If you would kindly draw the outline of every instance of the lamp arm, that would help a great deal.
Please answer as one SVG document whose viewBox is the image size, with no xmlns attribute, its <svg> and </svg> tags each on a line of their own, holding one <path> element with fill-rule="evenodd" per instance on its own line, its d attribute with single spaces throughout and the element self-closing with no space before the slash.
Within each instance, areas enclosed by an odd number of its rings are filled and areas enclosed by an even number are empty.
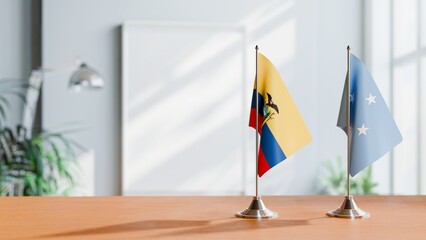
<svg viewBox="0 0 426 240">
<path fill-rule="evenodd" d="M 27 90 L 26 99 L 26 103 L 23 110 L 22 124 L 27 130 L 27 136 L 31 136 L 35 118 L 37 111 L 37 107 L 39 99 L 41 87 L 46 74 L 53 75 L 65 73 L 74 69 L 81 65 L 82 61 L 78 58 L 73 66 L 63 66 L 58 68 L 44 67 L 40 67 L 36 69 L 31 71 L 31 74 L 29 79 L 29 83 L 31 87 Z"/>
<path fill-rule="evenodd" d="M 42 66 L 32 71 L 32 74 L 35 73 L 43 75 L 46 74 L 52 75 L 58 74 L 65 73 L 72 70 L 77 68 L 78 67 L 83 63 L 80 59 L 76 59 L 75 62 L 75 64 L 71 66 L 71 65 L 64 66 L 52 68 L 53 67 L 48 67 Z"/>
<path fill-rule="evenodd" d="M 41 86 L 42 84 L 43 79 L 43 75 L 38 72 L 37 70 L 33 70 L 29 79 L 29 83 L 31 87 L 27 89 L 26 98 L 26 103 L 24 106 L 22 120 L 22 124 L 25 128 L 27 130 L 26 133 L 28 137 L 31 137 L 32 133 L 32 131 L 37 110 L 37 104 L 39 99 Z"/>
</svg>

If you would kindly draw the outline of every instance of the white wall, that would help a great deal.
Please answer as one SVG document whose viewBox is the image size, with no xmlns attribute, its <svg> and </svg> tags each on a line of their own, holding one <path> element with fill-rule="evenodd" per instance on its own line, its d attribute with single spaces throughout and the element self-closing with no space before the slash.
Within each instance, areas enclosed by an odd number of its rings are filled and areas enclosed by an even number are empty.
<svg viewBox="0 0 426 240">
<path fill-rule="evenodd" d="M 426 30 L 424 20 L 426 6 L 424 1 L 394 1 L 380 0 L 366 2 L 366 18 L 370 22 L 365 35 L 369 64 L 371 72 L 394 117 L 396 123 L 403 137 L 403 141 L 395 147 L 391 153 L 387 154 L 380 160 L 373 164 L 373 178 L 378 184 L 378 193 L 383 194 L 409 195 L 426 193 L 426 166 L 423 162 L 426 136 L 425 126 L 426 112 L 424 107 L 426 100 L 424 93 L 426 89 L 425 81 L 426 63 L 426 55 L 424 51 Z"/>
<path fill-rule="evenodd" d="M 88 130 L 74 135 L 75 139 L 94 152 L 95 159 L 95 195 L 114 195 L 120 193 L 120 102 L 121 60 L 120 25 L 126 20 L 183 21 L 216 22 L 246 25 L 248 29 L 249 45 L 248 54 L 249 66 L 253 66 L 254 53 L 253 49 L 255 44 L 259 44 L 262 52 L 271 59 L 280 72 L 308 125 L 313 137 L 313 142 L 295 155 L 273 169 L 261 179 L 261 194 L 313 194 L 317 184 L 321 161 L 334 158 L 338 155 L 343 156 L 345 149 L 345 138 L 343 132 L 335 127 L 346 68 L 346 46 L 350 44 L 355 53 L 362 56 L 362 11 L 361 1 L 315 0 L 297 0 L 209 1 L 183 0 L 178 1 L 96 0 L 44 0 L 43 5 L 43 65 L 48 66 L 59 66 L 71 64 L 78 55 L 101 72 L 106 80 L 106 86 L 101 92 L 83 92 L 77 95 L 66 90 L 67 76 L 58 76 L 44 83 L 43 108 L 43 125 L 47 127 L 73 121 L 80 121 L 89 126 Z M 250 67 L 249 77 L 254 76 L 254 67 Z"/>
<path fill-rule="evenodd" d="M 27 79 L 31 71 L 31 7 L 30 0 L 0 0 L 0 79 L 6 78 L 21 79 Z M 12 105 L 12 109 L 9 109 L 7 125 L 11 127 L 20 122 L 22 111 L 22 103 L 15 98 L 11 98 Z"/>
</svg>

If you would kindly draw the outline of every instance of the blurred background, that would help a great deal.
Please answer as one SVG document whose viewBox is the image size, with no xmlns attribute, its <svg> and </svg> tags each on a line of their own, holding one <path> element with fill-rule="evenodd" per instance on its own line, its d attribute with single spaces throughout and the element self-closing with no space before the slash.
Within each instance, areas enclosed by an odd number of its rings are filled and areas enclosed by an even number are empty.
<svg viewBox="0 0 426 240">
<path fill-rule="evenodd" d="M 313 138 L 311 143 L 264 175 L 260 181 L 260 194 L 265 195 L 341 194 L 344 190 L 346 159 L 346 135 L 336 125 L 346 69 L 346 46 L 350 45 L 353 53 L 362 59 L 370 70 L 403 135 L 403 142 L 353 180 L 353 187 L 358 194 L 426 194 L 425 136 L 426 100 L 423 94 L 426 90 L 426 2 L 419 0 L 319 0 L 255 0 L 211 1 L 179 0 L 175 1 L 111 0 L 0 0 L 0 79 L 22 81 L 27 104 L 14 94 L 4 97 L 9 105 L 1 125 L 2 129 L 9 128 L 16 132 L 16 126 L 24 122 L 25 109 L 31 106 L 35 117 L 33 136 L 17 137 L 12 143 L 25 149 L 27 141 L 34 145 L 41 157 L 25 157 L 14 160 L 13 171 L 3 144 L 3 176 L 11 176 L 12 185 L 3 184 L 3 195 L 14 195 L 10 189 L 16 179 L 21 179 L 21 194 L 30 195 L 253 195 L 255 177 L 254 130 L 247 127 L 255 69 L 255 44 L 276 66 L 305 120 Z M 95 91 L 74 91 L 69 89 L 71 70 L 62 71 L 74 64 L 77 58 L 86 62 L 102 76 L 105 86 Z M 33 70 L 40 67 L 55 69 L 53 74 L 43 72 L 39 100 L 36 105 L 29 92 L 33 87 L 24 88 Z M 66 137 L 41 144 L 38 137 L 43 128 Z M 78 131 L 66 127 L 78 123 Z M 63 192 L 65 181 L 72 187 Z M 28 168 L 17 168 L 28 161 Z"/>
</svg>

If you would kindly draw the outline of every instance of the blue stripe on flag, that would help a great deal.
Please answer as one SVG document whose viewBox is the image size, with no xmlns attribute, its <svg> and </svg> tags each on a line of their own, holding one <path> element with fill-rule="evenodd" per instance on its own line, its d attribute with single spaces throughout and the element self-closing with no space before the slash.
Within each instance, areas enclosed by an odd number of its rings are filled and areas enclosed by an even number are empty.
<svg viewBox="0 0 426 240">
<path fill-rule="evenodd" d="M 258 99 L 259 97 L 258 104 L 258 112 L 260 115 L 260 116 L 264 117 L 263 106 L 264 108 L 264 100 L 263 96 L 259 93 L 258 94 Z M 254 109 L 256 108 L 256 100 L 255 96 L 256 92 L 256 89 L 253 90 L 252 99 L 251 108 Z"/>
<path fill-rule="evenodd" d="M 271 168 L 273 167 L 282 161 L 286 159 L 286 157 L 284 153 L 273 135 L 269 128 L 267 124 L 266 124 L 262 126 L 261 146 L 262 150 L 266 159 L 266 160 Z"/>
</svg>

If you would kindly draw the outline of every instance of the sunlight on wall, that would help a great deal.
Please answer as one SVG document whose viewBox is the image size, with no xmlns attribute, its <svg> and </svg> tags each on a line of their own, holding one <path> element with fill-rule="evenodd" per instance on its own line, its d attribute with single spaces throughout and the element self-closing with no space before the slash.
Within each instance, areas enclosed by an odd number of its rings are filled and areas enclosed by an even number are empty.
<svg viewBox="0 0 426 240">
<path fill-rule="evenodd" d="M 390 52 L 391 40 L 390 38 L 384 36 L 390 36 L 390 28 L 382 27 L 388 24 L 390 17 L 390 5 L 388 0 L 370 1 L 372 11 L 375 11 L 371 18 L 365 18 L 370 23 L 365 30 L 367 34 L 368 41 L 365 47 L 365 57 L 366 63 L 387 105 L 390 106 L 392 93 L 390 84 L 391 74 L 390 70 L 391 62 Z M 376 190 L 377 193 L 382 194 L 389 194 L 391 187 L 391 178 L 390 173 L 391 163 L 390 154 L 388 153 L 372 164 L 372 173 L 374 182 L 378 183 Z M 384 37 L 368 37 L 374 33 L 375 36 L 382 36 Z M 373 9 L 380 9 L 379 12 Z"/>
<path fill-rule="evenodd" d="M 172 71 L 172 77 L 176 79 L 182 78 L 188 75 L 193 71 L 202 66 L 208 62 L 217 55 L 227 51 L 230 47 L 235 46 L 242 43 L 241 34 L 236 33 L 232 34 L 228 33 L 216 33 L 210 37 L 202 44 L 198 45 L 196 49 L 192 49 L 188 52 L 186 57 L 179 62 L 177 64 Z M 222 28 L 227 28 L 226 26 L 222 27 L 219 24 L 217 27 L 219 31 L 226 31 Z M 230 28 L 229 32 L 234 32 L 236 28 Z M 243 28 L 240 30 L 243 31 Z"/>
<path fill-rule="evenodd" d="M 396 58 L 412 52 L 416 50 L 417 42 L 417 7 L 416 0 L 395 0 L 394 13 L 394 21 L 395 25 L 394 38 L 394 57 Z"/>
<path fill-rule="evenodd" d="M 275 21 L 278 18 L 282 17 L 283 15 L 288 16 L 288 11 L 294 7 L 294 0 L 289 0 L 287 1 L 266 1 L 257 8 L 238 23 L 246 25 L 249 31 L 253 31 L 266 26 L 271 22 Z"/>
<path fill-rule="evenodd" d="M 322 160 L 316 153 L 320 152 L 328 158 L 332 158 L 344 151 L 344 142 L 340 150 L 339 139 L 332 137 L 341 133 L 334 123 L 337 113 L 343 80 L 345 61 L 335 57 L 340 50 L 333 45 L 338 43 L 345 47 L 349 37 L 356 47 L 359 43 L 350 36 L 358 36 L 355 30 L 347 30 L 350 34 L 342 34 L 330 40 L 315 31 L 327 27 L 330 32 L 336 31 L 335 26 L 348 29 L 334 20 L 342 16 L 338 14 L 329 19 L 329 14 L 335 12 L 327 8 L 320 19 L 316 14 L 323 9 L 314 8 L 307 11 L 303 6 L 307 4 L 318 7 L 314 1 L 268 1 L 249 11 L 233 25 L 236 30 L 231 31 L 229 26 L 222 30 L 218 27 L 201 29 L 196 26 L 189 30 L 175 23 L 171 26 L 144 26 L 141 33 L 134 40 L 126 39 L 135 49 L 125 51 L 123 62 L 124 74 L 131 81 L 125 87 L 127 91 L 126 116 L 128 124 L 125 130 L 123 174 L 123 194 L 183 195 L 190 194 L 241 194 L 252 195 L 254 191 L 255 162 L 254 131 L 247 126 L 249 108 L 255 72 L 255 55 L 254 46 L 258 43 L 261 52 L 270 59 L 277 68 L 308 125 L 312 135 L 318 137 L 318 129 L 332 129 L 333 133 L 316 138 L 306 147 L 275 167 L 261 178 L 261 194 L 301 194 L 314 193 Z M 333 69 L 333 73 L 326 71 L 327 80 L 317 70 L 317 65 Z M 319 92 L 326 89 L 334 94 L 321 95 L 322 106 L 319 111 Z M 335 109 L 330 108 L 330 102 L 335 102 Z M 332 122 L 324 122 L 332 115 Z M 134 50 L 143 45 L 143 51 Z M 322 42 L 321 49 L 315 48 Z M 347 6 L 341 3 L 338 8 Z M 133 59 L 130 63 L 127 58 Z"/>
<path fill-rule="evenodd" d="M 403 142 L 394 148 L 394 160 L 395 164 L 394 171 L 395 184 L 394 189 L 395 194 L 416 194 L 417 190 L 417 171 L 412 171 L 417 168 L 418 151 L 417 150 L 418 129 L 414 128 L 417 124 L 418 115 L 417 108 L 418 101 L 417 94 L 417 67 L 415 63 L 411 63 L 395 68 L 394 87 L 394 116 L 403 137 Z"/>
<path fill-rule="evenodd" d="M 288 61 L 294 61 L 295 53 L 296 49 L 296 19 L 289 19 L 288 21 L 284 22 L 273 30 L 264 35 L 258 38 L 261 45 L 266 47 L 264 51 L 268 53 L 267 57 L 273 60 L 274 65 L 282 72 L 288 75 L 288 71 L 292 71 L 292 69 L 283 67 L 290 62 Z M 285 82 L 288 83 L 292 79 L 286 79 Z M 272 51 L 269 46 L 275 46 Z"/>
<path fill-rule="evenodd" d="M 103 11 L 98 12 L 96 19 L 91 19 L 91 9 L 81 8 L 85 0 L 69 1 L 45 1 L 43 17 L 43 62 L 53 64 L 68 62 L 81 53 L 103 73 L 108 84 L 98 95 L 77 97 L 69 95 L 56 82 L 66 85 L 66 81 L 51 81 L 44 87 L 43 122 L 47 126 L 64 122 L 68 119 L 76 119 L 91 123 L 93 130 L 78 136 L 77 141 L 96 150 L 96 194 L 102 195 L 119 194 L 122 188 L 124 194 L 203 194 L 210 190 L 212 194 L 251 194 L 254 189 L 254 131 L 247 126 L 248 116 L 254 76 L 255 44 L 259 44 L 261 52 L 274 63 L 290 91 L 313 136 L 313 142 L 262 177 L 262 194 L 314 194 L 322 161 L 344 154 L 343 134 L 335 126 L 345 67 L 345 49 L 349 41 L 355 50 L 363 51 L 362 10 L 363 2 L 355 0 L 346 1 L 286 0 L 208 1 L 195 5 L 193 0 L 170 1 L 166 12 L 163 6 L 152 1 L 108 1 L 102 4 Z M 139 50 L 127 52 L 119 47 L 127 41 L 120 39 L 122 23 L 127 20 L 142 20 L 161 24 L 145 27 L 141 36 L 131 44 Z M 186 23 L 229 25 L 225 30 L 207 27 L 196 31 L 179 28 L 179 24 Z M 124 79 L 132 79 L 132 84 L 128 84 L 120 78 L 120 73 Z M 78 19 L 71 13 L 84 11 Z M 63 105 L 69 106 L 69 111 L 63 111 Z M 99 4 L 100 0 L 94 0 L 92 5 Z M 124 131 L 120 124 L 127 122 Z M 240 147 L 243 140 L 249 143 Z M 242 27 L 246 36 L 242 39 Z M 127 138 L 120 139 L 122 132 Z"/>
</svg>

